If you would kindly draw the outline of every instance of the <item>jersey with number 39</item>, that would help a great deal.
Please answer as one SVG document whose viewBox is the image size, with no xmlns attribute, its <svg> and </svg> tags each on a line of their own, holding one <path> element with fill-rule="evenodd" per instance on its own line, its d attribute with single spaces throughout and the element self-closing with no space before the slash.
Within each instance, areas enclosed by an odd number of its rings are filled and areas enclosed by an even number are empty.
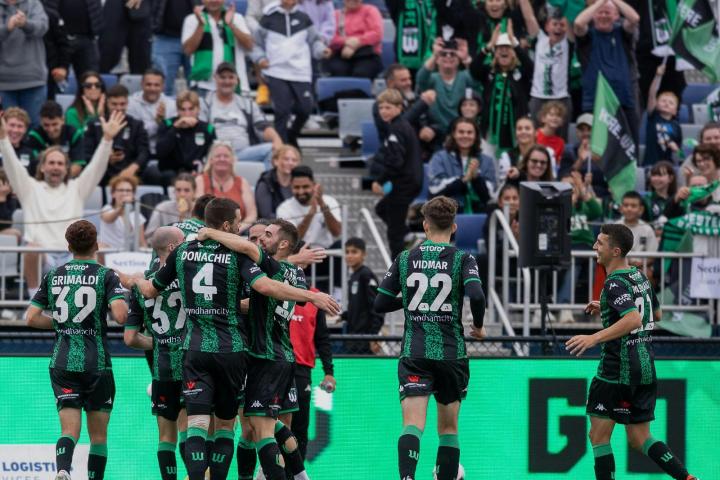
<svg viewBox="0 0 720 480">
<path fill-rule="evenodd" d="M 94 261 L 73 260 L 47 273 L 31 302 L 36 307 L 51 311 L 56 337 L 51 359 L 50 367 L 73 372 L 94 372 L 112 369 L 107 342 L 107 321 L 108 305 L 115 300 L 124 300 L 123 290 L 116 273 Z"/>
<path fill-rule="evenodd" d="M 179 289 L 179 281 L 176 279 L 154 299 L 145 299 L 137 288 L 133 289 L 131 297 L 128 317 L 125 329 L 138 329 L 142 324 L 153 337 L 153 359 L 152 372 L 154 380 L 163 381 L 177 381 L 182 380 L 182 367 L 184 352 L 181 348 L 185 328 L 186 314 L 182 304 L 181 293 Z M 152 279 L 156 272 L 146 274 L 146 278 Z"/>
<path fill-rule="evenodd" d="M 601 361 L 596 375 L 602 380 L 627 385 L 643 385 L 655 382 L 654 353 L 652 347 L 652 331 L 654 327 L 654 312 L 660 309 L 657 297 L 647 277 L 634 266 L 627 269 L 613 271 L 607 278 L 600 299 L 602 327 L 607 328 L 616 323 L 624 316 L 633 311 L 637 311 L 642 318 L 642 325 L 625 336 L 602 344 L 601 349 Z"/>
<path fill-rule="evenodd" d="M 292 301 L 281 301 L 252 291 L 248 293 L 250 298 L 248 315 L 249 329 L 249 354 L 255 357 L 275 361 L 295 362 L 295 358 L 292 345 L 290 341 L 289 325 L 296 302 Z M 261 269 L 272 279 L 286 283 L 296 288 L 307 289 L 305 276 L 302 269 L 285 261 L 278 261 L 268 255 L 264 250 L 260 249 L 261 257 L 258 263 Z"/>
<path fill-rule="evenodd" d="M 477 264 L 473 256 L 449 244 L 431 242 L 427 240 L 413 250 L 402 252 L 396 259 L 378 289 L 379 293 L 395 297 L 398 293 L 402 293 L 405 321 L 404 334 L 401 357 L 418 358 L 436 360 L 451 360 L 467 358 L 462 321 L 462 311 L 465 285 L 471 282 L 480 281 Z"/>
<path fill-rule="evenodd" d="M 201 242 L 196 240 L 183 243 L 172 252 L 164 265 L 157 273 L 152 282 L 157 290 L 162 291 L 177 278 L 187 318 L 186 332 L 183 349 L 211 353 L 223 353 L 242 352 L 247 350 L 247 334 L 244 321 L 241 315 L 240 304 L 246 284 L 251 286 L 257 280 L 265 275 L 255 263 L 246 256 L 232 251 L 215 241 L 209 240 Z"/>
</svg>

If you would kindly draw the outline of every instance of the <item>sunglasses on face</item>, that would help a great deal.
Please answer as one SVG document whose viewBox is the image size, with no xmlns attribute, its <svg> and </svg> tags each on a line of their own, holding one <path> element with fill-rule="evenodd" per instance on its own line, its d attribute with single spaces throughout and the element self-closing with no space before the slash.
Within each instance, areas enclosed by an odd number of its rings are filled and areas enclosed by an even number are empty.
<svg viewBox="0 0 720 480">
<path fill-rule="evenodd" d="M 441 51 L 440 54 L 441 57 L 451 58 L 456 56 L 455 52 L 449 51 Z"/>
<path fill-rule="evenodd" d="M 531 159 L 530 158 L 529 163 L 532 164 L 544 166 L 548 164 L 549 163 L 545 160 L 541 160 Z"/>
<path fill-rule="evenodd" d="M 91 88 L 100 89 L 101 87 L 101 83 L 99 82 L 86 82 L 82 84 L 83 88 L 89 89 Z"/>
</svg>

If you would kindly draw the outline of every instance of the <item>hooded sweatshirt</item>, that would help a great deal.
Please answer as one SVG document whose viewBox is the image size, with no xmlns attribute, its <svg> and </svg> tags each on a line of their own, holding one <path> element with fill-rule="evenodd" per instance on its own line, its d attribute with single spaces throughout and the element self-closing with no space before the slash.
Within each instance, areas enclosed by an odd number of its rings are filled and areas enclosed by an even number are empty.
<svg viewBox="0 0 720 480">
<path fill-rule="evenodd" d="M 33 88 L 46 84 L 48 74 L 46 64 L 46 52 L 43 37 L 48 29 L 48 19 L 40 0 L 18 0 L 17 4 L 11 6 L 8 0 L 0 0 L 0 91 L 5 90 L 11 91 Z M 9 19 L 19 10 L 25 13 L 27 20 L 24 26 L 9 31 L 7 25 Z"/>
</svg>

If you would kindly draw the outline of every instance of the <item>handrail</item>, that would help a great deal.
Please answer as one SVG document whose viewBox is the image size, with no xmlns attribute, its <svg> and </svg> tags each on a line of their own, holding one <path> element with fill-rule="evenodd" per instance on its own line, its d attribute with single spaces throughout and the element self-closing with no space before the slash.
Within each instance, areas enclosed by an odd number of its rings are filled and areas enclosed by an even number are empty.
<svg viewBox="0 0 720 480">
<path fill-rule="evenodd" d="M 495 288 L 497 223 L 499 221 L 504 233 L 504 242 L 509 243 L 510 249 L 515 256 L 519 256 L 519 246 L 506 217 L 507 213 L 500 210 L 495 210 L 491 215 L 489 229 L 488 272 L 488 292 L 494 292 Z M 523 278 L 523 296 L 524 300 L 523 315 L 523 336 L 530 336 L 530 308 L 529 303 L 531 296 L 531 276 L 529 268 L 522 268 L 521 271 Z M 496 304 L 491 295 L 491 300 L 488 305 L 488 314 L 490 321 L 495 322 L 495 306 L 505 311 L 499 298 Z M 509 265 L 508 252 L 506 251 L 503 258 L 503 277 L 507 279 L 509 272 Z M 508 292 L 504 291 L 504 297 L 507 297 Z"/>
<path fill-rule="evenodd" d="M 385 246 L 382 238 L 368 209 L 363 207 L 360 212 L 369 228 L 371 234 L 374 240 L 377 245 L 381 255 L 386 265 L 386 268 L 390 268 L 392 264 L 392 260 Z"/>
<path fill-rule="evenodd" d="M 516 337 L 515 332 L 504 310 L 505 309 L 500 308 L 498 312 L 506 332 L 509 337 Z M 527 356 L 527 353 L 520 347 L 518 343 L 513 343 L 513 349 L 517 356 Z M 490 288 L 489 293 L 492 302 L 500 303 L 500 300 L 494 288 Z"/>
</svg>

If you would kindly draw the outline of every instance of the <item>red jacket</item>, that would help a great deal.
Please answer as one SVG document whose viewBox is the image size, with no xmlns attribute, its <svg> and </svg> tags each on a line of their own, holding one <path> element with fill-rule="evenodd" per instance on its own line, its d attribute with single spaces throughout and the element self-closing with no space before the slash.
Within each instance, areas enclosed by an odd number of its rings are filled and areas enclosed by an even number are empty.
<svg viewBox="0 0 720 480">
<path fill-rule="evenodd" d="M 316 354 L 319 354 L 323 365 L 323 370 L 326 375 L 333 375 L 332 352 L 325 317 L 325 312 L 318 310 L 316 306 L 311 303 L 307 303 L 302 306 L 296 304 L 290 324 L 290 337 L 296 359 L 297 365 L 314 369 Z M 319 291 L 313 287 L 311 291 Z"/>
</svg>

